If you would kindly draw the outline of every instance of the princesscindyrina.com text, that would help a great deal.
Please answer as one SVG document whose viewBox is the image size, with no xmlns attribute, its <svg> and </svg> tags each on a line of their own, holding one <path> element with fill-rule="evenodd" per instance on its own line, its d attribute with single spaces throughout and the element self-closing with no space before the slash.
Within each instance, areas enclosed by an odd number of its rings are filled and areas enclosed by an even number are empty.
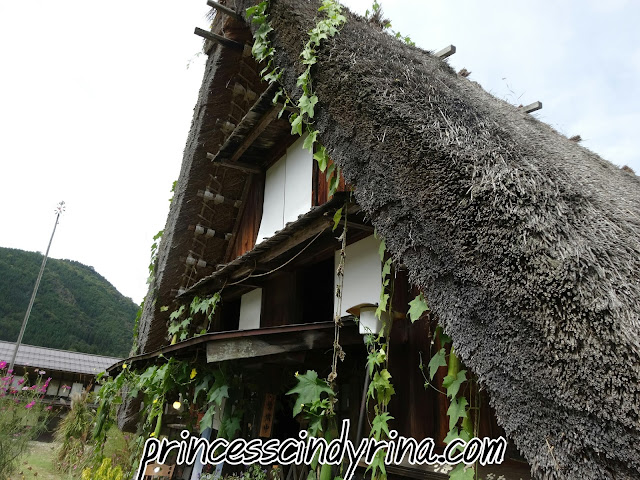
<svg viewBox="0 0 640 480">
<path fill-rule="evenodd" d="M 276 463 L 281 465 L 298 464 L 310 465 L 317 455 L 319 464 L 337 465 L 342 463 L 346 455 L 350 462 L 343 480 L 351 480 L 357 466 L 362 459 L 369 466 L 379 450 L 385 450 L 385 465 L 399 464 L 405 459 L 412 465 L 457 464 L 461 462 L 468 464 L 478 462 L 482 465 L 499 464 L 504 460 L 507 444 L 505 437 L 491 438 L 473 438 L 466 442 L 459 438 L 452 440 L 445 448 L 441 455 L 435 454 L 435 441 L 431 438 L 424 439 L 419 442 L 413 438 L 399 436 L 397 430 L 390 430 L 389 439 L 380 441 L 370 438 L 362 439 L 357 449 L 349 439 L 350 420 L 343 420 L 340 435 L 329 443 L 323 438 L 309 437 L 306 431 L 299 431 L 299 438 L 277 439 L 256 439 L 248 440 L 240 438 L 230 441 L 220 438 L 210 441 L 206 439 L 193 436 L 186 429 L 180 433 L 181 441 L 175 440 L 148 438 L 145 443 L 142 457 L 135 479 L 142 480 L 146 467 L 151 463 L 164 464 L 169 454 L 177 449 L 176 464 L 192 465 L 198 457 L 203 465 L 226 463 L 233 465 L 250 465 L 256 463 L 265 465 Z"/>
</svg>

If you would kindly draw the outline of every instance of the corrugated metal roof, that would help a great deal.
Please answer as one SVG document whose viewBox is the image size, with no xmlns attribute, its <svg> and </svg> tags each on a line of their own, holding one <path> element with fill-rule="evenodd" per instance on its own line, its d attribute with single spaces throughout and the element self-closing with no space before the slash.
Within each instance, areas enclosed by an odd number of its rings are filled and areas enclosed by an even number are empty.
<svg viewBox="0 0 640 480">
<path fill-rule="evenodd" d="M 96 375 L 104 371 L 110 366 L 120 361 L 120 358 L 102 356 L 35 346 L 22 344 L 19 348 L 16 360 L 16 365 L 69 372 Z M 6 361 L 8 364 L 12 357 L 15 346 L 13 342 L 0 341 L 0 361 Z"/>
</svg>

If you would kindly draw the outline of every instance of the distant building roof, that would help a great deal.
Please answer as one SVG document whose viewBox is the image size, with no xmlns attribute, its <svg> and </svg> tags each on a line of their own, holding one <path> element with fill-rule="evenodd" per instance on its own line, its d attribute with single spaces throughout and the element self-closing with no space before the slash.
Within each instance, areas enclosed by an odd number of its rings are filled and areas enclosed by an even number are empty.
<svg viewBox="0 0 640 480">
<path fill-rule="evenodd" d="M 55 349 L 22 344 L 19 348 L 15 363 L 15 365 L 37 367 L 46 370 L 48 369 L 69 372 L 97 375 L 113 364 L 120 361 L 120 358 L 109 357 Z M 0 341 L 0 361 L 10 361 L 15 347 L 15 342 Z"/>
</svg>

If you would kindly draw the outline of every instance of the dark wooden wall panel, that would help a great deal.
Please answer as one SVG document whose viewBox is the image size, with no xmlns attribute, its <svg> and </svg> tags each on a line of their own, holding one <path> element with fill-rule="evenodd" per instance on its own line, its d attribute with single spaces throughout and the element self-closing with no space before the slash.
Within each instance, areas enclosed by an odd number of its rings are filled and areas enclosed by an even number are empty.
<svg viewBox="0 0 640 480">
<path fill-rule="evenodd" d="M 250 188 L 247 198 L 246 203 L 230 256 L 226 261 L 230 261 L 247 252 L 254 248 L 262 216 L 264 193 L 264 176 L 254 176 L 253 182 Z"/>
<path fill-rule="evenodd" d="M 295 272 L 282 271 L 274 274 L 269 278 L 269 282 L 263 286 L 261 327 L 269 327 L 285 325 L 296 323 L 297 311 L 296 301 L 298 292 L 296 280 L 297 276 Z"/>
<path fill-rule="evenodd" d="M 329 195 L 329 191 L 326 175 L 326 171 L 322 172 L 320 171 L 316 161 L 314 159 L 313 166 L 313 175 L 312 198 L 312 206 L 318 206 L 324 204 L 330 199 Z M 338 191 L 348 191 L 349 189 L 345 182 L 344 178 L 341 173 L 339 182 Z M 329 160 L 329 166 L 333 163 Z"/>
</svg>

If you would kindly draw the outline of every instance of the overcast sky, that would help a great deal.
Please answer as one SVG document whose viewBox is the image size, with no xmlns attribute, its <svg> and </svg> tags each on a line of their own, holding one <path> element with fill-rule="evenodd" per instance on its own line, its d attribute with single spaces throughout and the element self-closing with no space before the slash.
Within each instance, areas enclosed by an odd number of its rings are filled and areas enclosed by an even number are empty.
<svg viewBox="0 0 640 480">
<path fill-rule="evenodd" d="M 152 236 L 165 225 L 172 182 L 178 177 L 185 142 L 203 71 L 202 43 L 192 29 L 206 26 L 206 0 L 154 1 L 113 0 L 109 2 L 31 0 L 0 3 L 0 246 L 44 252 L 54 221 L 54 206 L 62 199 L 68 204 L 51 249 L 51 257 L 73 259 L 91 266 L 137 303 L 144 297 Z M 449 61 L 457 69 L 471 70 L 471 78 L 498 97 L 519 105 L 541 100 L 545 108 L 535 115 L 567 135 L 581 134 L 584 145 L 617 165 L 627 164 L 640 173 L 640 28 L 640 2 L 620 0 L 554 1 L 466 1 L 382 0 L 383 9 L 395 29 L 410 37 L 421 47 L 433 51 L 453 43 L 458 51 Z M 351 0 L 343 2 L 361 14 L 372 4 L 370 0 Z"/>
</svg>

